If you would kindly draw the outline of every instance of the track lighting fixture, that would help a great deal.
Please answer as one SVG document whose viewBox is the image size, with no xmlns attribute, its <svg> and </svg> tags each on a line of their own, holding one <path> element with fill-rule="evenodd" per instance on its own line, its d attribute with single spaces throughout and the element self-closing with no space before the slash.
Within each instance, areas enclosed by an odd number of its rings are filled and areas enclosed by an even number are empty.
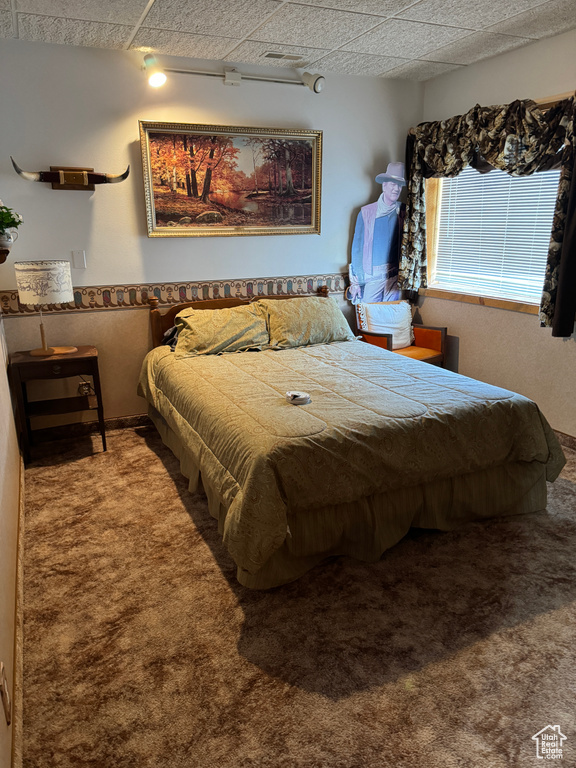
<svg viewBox="0 0 576 768">
<path fill-rule="evenodd" d="M 311 74 L 307 72 L 303 72 L 302 79 L 303 83 L 315 93 L 319 93 L 323 89 L 325 81 L 324 77 L 318 74 Z"/>
<path fill-rule="evenodd" d="M 253 75 L 245 75 L 234 69 L 227 69 L 222 72 L 217 72 L 201 70 L 187 70 L 172 68 L 161 68 L 153 54 L 145 54 L 144 59 L 144 66 L 148 79 L 149 84 L 154 87 L 163 86 L 167 79 L 167 73 L 214 77 L 221 78 L 225 85 L 239 86 L 243 80 L 256 81 L 292 85 L 305 86 L 315 93 L 319 93 L 324 86 L 325 78 L 319 74 L 311 74 L 305 71 L 299 80 Z"/>
<path fill-rule="evenodd" d="M 150 86 L 155 87 L 159 87 L 165 84 L 167 77 L 164 71 L 158 65 L 156 58 L 153 54 L 148 54 L 144 56 L 144 68 L 146 72 L 148 80 Z"/>
</svg>

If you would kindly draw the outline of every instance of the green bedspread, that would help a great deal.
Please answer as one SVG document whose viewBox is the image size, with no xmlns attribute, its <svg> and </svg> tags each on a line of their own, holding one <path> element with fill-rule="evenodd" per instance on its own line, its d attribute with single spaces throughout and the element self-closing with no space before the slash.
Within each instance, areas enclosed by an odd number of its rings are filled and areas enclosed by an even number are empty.
<svg viewBox="0 0 576 768">
<path fill-rule="evenodd" d="M 315 508 L 358 500 L 376 494 L 465 475 L 508 464 L 537 463 L 550 481 L 556 479 L 565 461 L 557 439 L 536 405 L 522 396 L 356 341 L 275 351 L 249 352 L 178 358 L 166 346 L 151 350 L 144 362 L 138 389 L 185 444 L 190 456 L 226 512 L 223 527 L 223 540 L 238 566 L 255 574 L 289 536 L 289 516 L 304 515 Z M 287 390 L 302 390 L 312 395 L 310 404 L 302 406 L 290 405 L 284 397 Z"/>
</svg>

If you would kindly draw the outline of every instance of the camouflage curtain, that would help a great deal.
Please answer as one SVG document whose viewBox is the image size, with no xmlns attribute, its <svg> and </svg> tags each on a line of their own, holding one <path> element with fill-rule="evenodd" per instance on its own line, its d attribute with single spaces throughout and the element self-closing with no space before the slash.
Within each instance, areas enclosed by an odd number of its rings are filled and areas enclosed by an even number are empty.
<svg viewBox="0 0 576 768">
<path fill-rule="evenodd" d="M 427 177 L 455 177 L 469 164 L 483 172 L 495 167 L 517 177 L 560 167 L 560 180 L 551 236 L 540 314 L 541 326 L 552 326 L 554 336 L 570 336 L 573 331 L 576 311 L 576 176 L 574 166 L 576 158 L 575 102 L 574 97 L 562 101 L 544 112 L 532 101 L 517 101 L 505 106 L 481 107 L 477 105 L 467 113 L 447 120 L 421 124 L 408 136 L 406 158 L 408 187 L 407 212 L 403 235 L 399 282 L 404 291 L 414 291 L 426 286 L 426 236 L 424 182 Z"/>
</svg>

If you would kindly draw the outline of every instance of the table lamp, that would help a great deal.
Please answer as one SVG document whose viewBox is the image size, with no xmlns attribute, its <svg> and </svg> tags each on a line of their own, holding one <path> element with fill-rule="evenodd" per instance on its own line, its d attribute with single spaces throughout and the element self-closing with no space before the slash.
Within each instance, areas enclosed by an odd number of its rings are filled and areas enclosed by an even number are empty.
<svg viewBox="0 0 576 768">
<path fill-rule="evenodd" d="M 20 303 L 39 307 L 40 315 L 40 328 L 42 347 L 30 351 L 29 355 L 43 357 L 58 354 L 66 354 L 76 352 L 78 348 L 73 346 L 57 347 L 47 347 L 46 342 L 44 328 L 42 321 L 42 306 L 52 304 L 63 304 L 73 302 L 74 298 L 71 276 L 70 263 L 64 260 L 18 262 L 14 264 L 16 280 Z"/>
</svg>

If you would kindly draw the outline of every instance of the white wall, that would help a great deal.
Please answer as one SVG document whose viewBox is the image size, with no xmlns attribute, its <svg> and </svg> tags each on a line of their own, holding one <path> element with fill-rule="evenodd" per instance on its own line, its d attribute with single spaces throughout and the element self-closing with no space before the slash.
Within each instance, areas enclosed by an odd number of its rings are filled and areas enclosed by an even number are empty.
<svg viewBox="0 0 576 768">
<path fill-rule="evenodd" d="M 4 662 L 12 698 L 15 673 L 14 646 L 17 542 L 20 488 L 20 459 L 15 429 L 13 421 L 7 376 L 7 355 L 1 311 L 0 313 L 0 661 Z M 0 768 L 9 768 L 11 761 L 12 736 L 13 726 L 7 726 L 3 711 L 0 705 Z"/>
<path fill-rule="evenodd" d="M 338 271 L 346 265 L 353 210 L 375 198 L 378 190 L 373 177 L 391 161 L 403 159 L 405 131 L 421 116 L 421 85 L 365 78 L 327 76 L 325 90 L 318 95 L 303 87 L 247 82 L 238 87 L 225 86 L 218 79 L 173 75 L 164 89 L 150 89 L 141 70 L 142 54 L 5 40 L 0 49 L 0 78 L 2 101 L 11 108 L 0 110 L 0 185 L 2 199 L 25 217 L 20 237 L 6 265 L 0 268 L 0 288 L 12 288 L 15 283 L 11 262 L 24 259 L 69 258 L 71 249 L 86 249 L 89 268 L 73 272 L 74 285 L 266 276 Z M 322 235 L 147 239 L 138 125 L 138 119 L 174 122 L 312 129 L 324 131 Z M 119 173 L 131 164 L 131 174 L 127 182 L 97 188 L 94 192 L 51 190 L 49 185 L 27 182 L 17 176 L 10 165 L 10 154 L 24 170 L 43 170 L 51 165 L 90 166 L 101 172 Z M 167 65 L 222 70 L 222 64 L 167 58 Z M 275 68 L 267 73 L 290 78 L 291 72 Z"/>
<path fill-rule="evenodd" d="M 576 339 L 573 334 L 569 340 L 552 338 L 550 329 L 540 328 L 537 316 L 425 297 L 422 301 L 421 315 L 424 322 L 435 325 L 447 325 L 449 334 L 459 337 L 459 372 L 521 393 L 536 401 L 554 429 L 576 437 L 576 401 L 574 397 L 574 383 L 576 379 Z M 557 37 L 540 41 L 528 46 L 446 74 L 425 84 L 423 121 L 441 120 L 465 112 L 477 103 L 484 105 L 508 103 L 516 99 L 547 97 L 567 92 L 576 88 L 576 29 Z"/>
<path fill-rule="evenodd" d="M 406 131 L 421 118 L 423 85 L 379 79 L 327 75 L 324 90 L 318 95 L 303 87 L 251 82 L 233 88 L 214 78 L 174 75 L 162 90 L 150 89 L 141 68 L 142 54 L 5 40 L 0 47 L 0 93 L 8 109 L 0 110 L 0 198 L 25 217 L 18 240 L 5 264 L 0 267 L 0 289 L 15 288 L 13 261 L 68 258 L 72 249 L 86 249 L 87 270 L 72 270 L 74 286 L 87 286 L 330 273 L 346 270 L 355 217 L 360 206 L 375 200 L 380 191 L 373 178 L 392 161 L 403 160 Z M 182 238 L 147 238 L 146 223 L 138 120 L 323 130 L 322 212 L 321 235 Z M 148 312 L 136 310 L 46 317 L 46 331 L 53 344 L 92 344 L 98 346 L 106 417 L 145 412 L 145 403 L 135 395 L 137 373 L 148 344 Z M 10 154 L 25 171 L 46 170 L 51 165 L 88 166 L 104 172 L 119 173 L 130 163 L 132 173 L 124 183 L 97 187 L 95 191 L 54 191 L 46 184 L 28 182 L 18 177 L 10 165 Z M 38 317 L 6 317 L 6 331 L 10 351 L 38 346 Z M 222 71 L 222 63 L 163 58 L 165 66 Z M 286 77 L 296 76 L 282 68 L 240 67 L 240 71 Z"/>
<path fill-rule="evenodd" d="M 425 83 L 423 121 L 439 120 L 463 113 L 478 103 L 483 106 L 509 103 L 517 99 L 538 99 L 574 91 L 576 87 L 576 29 L 552 38 L 545 39 L 515 50 L 451 72 Z"/>
</svg>

